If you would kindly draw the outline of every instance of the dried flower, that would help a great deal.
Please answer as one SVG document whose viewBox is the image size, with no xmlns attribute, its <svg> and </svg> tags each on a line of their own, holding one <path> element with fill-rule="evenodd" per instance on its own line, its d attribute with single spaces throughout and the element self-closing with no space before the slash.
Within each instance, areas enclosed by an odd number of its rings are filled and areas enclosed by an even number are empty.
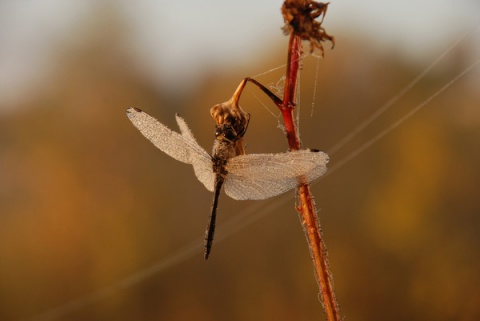
<svg viewBox="0 0 480 321">
<path fill-rule="evenodd" d="M 309 40 L 311 47 L 309 52 L 313 52 L 315 48 L 320 49 L 323 57 L 324 50 L 322 42 L 327 40 L 331 42 L 333 48 L 335 44 L 335 38 L 327 33 L 321 25 L 325 16 L 327 9 L 329 3 L 324 3 L 307 0 L 285 0 L 282 7 L 282 14 L 286 23 L 284 27 L 282 28 L 285 34 L 289 34 L 293 32 L 294 34 L 304 40 Z M 316 21 L 315 19 L 321 17 L 321 21 Z"/>
</svg>

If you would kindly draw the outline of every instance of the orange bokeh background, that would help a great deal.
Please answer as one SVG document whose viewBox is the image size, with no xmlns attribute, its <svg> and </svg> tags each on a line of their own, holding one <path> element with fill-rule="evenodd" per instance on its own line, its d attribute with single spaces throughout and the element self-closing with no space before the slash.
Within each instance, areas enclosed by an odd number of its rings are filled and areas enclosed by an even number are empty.
<svg viewBox="0 0 480 321">
<path fill-rule="evenodd" d="M 306 242 L 294 206 L 293 192 L 262 202 L 234 201 L 222 194 L 219 207 L 218 236 L 208 262 L 203 261 L 202 240 L 212 195 L 196 180 L 190 167 L 167 157 L 141 136 L 124 115 L 128 106 L 140 107 L 177 131 L 174 116 L 178 111 L 189 124 L 201 145 L 210 150 L 213 139 L 213 122 L 208 113 L 210 107 L 229 98 L 244 76 L 253 76 L 285 63 L 286 41 L 252 49 L 251 64 L 205 72 L 196 88 L 174 94 L 145 77 L 123 48 L 124 30 L 121 19 L 99 15 L 75 31 L 81 39 L 81 47 L 61 41 L 55 51 L 56 67 L 43 75 L 42 80 L 0 116 L 0 320 L 15 320 L 47 316 L 60 320 L 321 320 L 323 314 Z M 480 220 L 480 123 L 478 67 L 457 82 L 417 113 L 339 169 L 335 166 L 438 90 L 471 63 L 468 43 L 462 43 L 395 105 L 331 157 L 332 172 L 313 186 L 330 260 L 341 314 L 350 320 L 479 320 Z M 369 39 L 350 38 L 348 32 L 340 32 L 335 50 L 326 50 L 325 60 L 309 56 L 303 61 L 299 111 L 301 136 L 304 146 L 328 151 L 403 88 L 426 67 L 379 48 Z M 247 152 L 281 152 L 288 147 L 277 120 L 264 106 L 277 113 L 266 97 L 253 86 L 247 88 L 240 103 L 253 116 L 246 136 Z M 124 286 L 118 282 L 162 261 L 170 265 Z M 283 68 L 260 75 L 257 80 L 265 84 L 275 84 L 282 76 Z M 57 314 L 50 310 L 80 298 L 86 300 L 76 308 Z M 240 225 L 249 219 L 254 221 L 237 230 L 232 218 Z M 172 264 L 165 261 L 173 255 L 184 255 Z M 107 295 L 96 292 L 114 284 Z M 98 294 L 90 303 L 91 293 Z"/>
</svg>

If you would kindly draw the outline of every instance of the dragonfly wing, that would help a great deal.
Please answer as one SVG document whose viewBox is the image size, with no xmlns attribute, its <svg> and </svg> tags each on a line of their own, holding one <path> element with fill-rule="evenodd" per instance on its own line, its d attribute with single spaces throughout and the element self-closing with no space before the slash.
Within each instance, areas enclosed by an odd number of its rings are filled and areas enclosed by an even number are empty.
<svg viewBox="0 0 480 321">
<path fill-rule="evenodd" d="M 234 199 L 243 200 L 249 199 L 256 200 L 264 199 L 281 194 L 297 186 L 299 177 L 304 176 L 308 182 L 312 181 L 325 173 L 328 161 L 328 157 L 325 153 L 311 150 L 302 150 L 285 153 L 273 154 L 254 154 L 242 155 L 231 158 L 227 163 L 226 168 L 228 172 L 224 187 L 226 194 Z"/>
<path fill-rule="evenodd" d="M 213 170 L 213 166 L 210 155 L 202 148 L 197 144 L 199 148 L 192 148 L 190 151 L 190 162 L 193 166 L 196 177 L 200 180 L 209 191 L 214 192 L 214 182 L 215 176 Z M 183 118 L 181 118 L 177 113 L 176 120 L 181 132 L 182 136 L 188 141 L 192 141 L 196 142 L 196 140 L 193 135 L 193 134 Z M 208 155 L 208 161 L 205 160 Z"/>
<path fill-rule="evenodd" d="M 177 160 L 194 166 L 195 173 L 197 177 L 205 186 L 208 190 L 213 191 L 214 175 L 212 165 L 211 157 L 197 142 L 192 135 L 185 136 L 171 130 L 157 120 L 141 110 L 136 108 L 129 108 L 127 111 L 127 116 L 136 128 L 149 140 L 158 148 L 168 155 Z M 177 116 L 177 122 L 181 128 L 189 128 L 183 119 Z M 210 173 L 204 170 L 200 170 L 200 168 L 206 168 L 210 165 Z"/>
<path fill-rule="evenodd" d="M 227 175 L 224 186 L 225 193 L 232 198 L 236 200 L 260 200 L 269 198 L 283 193 L 296 187 L 298 183 L 296 178 L 286 178 L 274 180 L 266 179 L 249 179 L 249 178 Z"/>
</svg>

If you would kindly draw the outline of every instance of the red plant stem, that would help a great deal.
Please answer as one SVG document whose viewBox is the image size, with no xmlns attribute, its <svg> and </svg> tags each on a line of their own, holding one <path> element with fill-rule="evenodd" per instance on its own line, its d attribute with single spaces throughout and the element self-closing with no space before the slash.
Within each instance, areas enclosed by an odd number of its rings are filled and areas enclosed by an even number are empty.
<svg viewBox="0 0 480 321">
<path fill-rule="evenodd" d="M 300 58 L 301 40 L 292 33 L 290 36 L 289 44 L 288 48 L 289 48 L 287 60 L 286 80 L 285 84 L 283 102 L 281 110 L 284 121 L 285 129 L 290 150 L 300 150 L 300 142 L 297 134 L 293 116 L 293 112 L 295 105 L 295 95 L 298 75 Z"/>
<path fill-rule="evenodd" d="M 322 236 L 319 222 L 311 193 L 309 184 L 303 184 L 298 187 L 299 203 L 298 209 L 307 237 L 314 265 L 316 277 L 319 285 L 322 301 L 328 321 L 340 321 L 339 309 L 336 300 L 333 287 L 333 280 L 329 268 L 327 251 Z M 284 120 L 285 129 L 290 150 L 298 150 L 300 147 L 300 143 L 297 133 L 293 116 L 293 110 L 295 106 L 295 95 L 299 70 L 300 57 L 301 51 L 301 40 L 292 33 L 290 37 L 288 52 L 288 58 L 286 76 L 286 82 L 281 110 Z"/>
<path fill-rule="evenodd" d="M 320 290 L 322 301 L 328 321 L 340 321 L 340 315 L 333 288 L 333 280 L 329 268 L 327 251 L 322 237 L 321 230 L 309 184 L 301 184 L 298 188 L 299 204 L 298 209 L 307 238 L 314 265 L 315 274 Z M 301 50 L 301 39 L 292 33 L 290 36 L 286 76 L 286 81 L 283 100 L 274 95 L 270 90 L 254 79 L 245 77 L 244 81 L 250 81 L 261 89 L 264 93 L 268 95 L 281 111 L 283 116 L 286 134 L 290 150 L 300 150 L 300 141 L 297 134 L 293 115 L 293 111 L 295 107 L 295 96 L 299 69 Z"/>
</svg>

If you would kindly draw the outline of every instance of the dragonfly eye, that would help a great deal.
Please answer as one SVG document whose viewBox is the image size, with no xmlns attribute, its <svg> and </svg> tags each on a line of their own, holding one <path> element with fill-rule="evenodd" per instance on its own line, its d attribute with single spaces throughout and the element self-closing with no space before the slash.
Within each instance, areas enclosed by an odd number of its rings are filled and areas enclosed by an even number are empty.
<svg viewBox="0 0 480 321">
<path fill-rule="evenodd" d="M 224 124 L 217 126 L 215 130 L 215 135 L 217 139 L 222 140 L 231 141 L 235 141 L 239 139 L 239 138 L 234 128 L 229 124 Z"/>
</svg>

